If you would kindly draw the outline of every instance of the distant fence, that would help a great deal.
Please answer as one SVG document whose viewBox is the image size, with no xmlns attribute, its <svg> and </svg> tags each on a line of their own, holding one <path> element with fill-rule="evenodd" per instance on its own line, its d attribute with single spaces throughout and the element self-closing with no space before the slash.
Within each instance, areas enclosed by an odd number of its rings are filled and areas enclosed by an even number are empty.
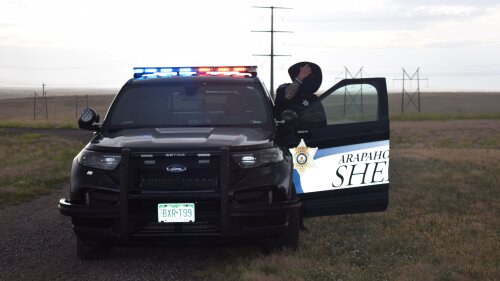
<svg viewBox="0 0 500 281">
<path fill-rule="evenodd" d="M 51 120 L 55 121 L 66 120 L 77 120 L 82 109 L 86 107 L 92 107 L 103 117 L 115 95 L 83 95 L 61 96 L 53 96 L 47 95 L 44 97 L 37 94 L 32 97 L 14 98 L 4 99 L 0 99 L 0 120 Z"/>
</svg>

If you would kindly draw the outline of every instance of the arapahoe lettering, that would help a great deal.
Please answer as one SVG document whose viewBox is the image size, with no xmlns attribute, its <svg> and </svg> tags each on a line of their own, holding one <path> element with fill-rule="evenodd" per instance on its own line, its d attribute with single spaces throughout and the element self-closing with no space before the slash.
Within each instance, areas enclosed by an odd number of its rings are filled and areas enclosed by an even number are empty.
<svg viewBox="0 0 500 281">
<path fill-rule="evenodd" d="M 338 164 L 355 163 L 359 162 L 372 161 L 384 159 L 389 159 L 389 150 L 384 151 L 367 152 L 352 154 L 350 153 L 342 156 Z"/>
<path fill-rule="evenodd" d="M 332 184 L 334 188 L 355 186 L 381 183 L 389 180 L 384 177 L 384 169 L 387 169 L 389 154 L 389 150 L 379 150 L 375 151 L 358 153 L 349 153 L 341 156 L 338 167 L 335 174 L 336 178 Z M 349 165 L 340 165 L 342 164 L 351 164 Z"/>
</svg>

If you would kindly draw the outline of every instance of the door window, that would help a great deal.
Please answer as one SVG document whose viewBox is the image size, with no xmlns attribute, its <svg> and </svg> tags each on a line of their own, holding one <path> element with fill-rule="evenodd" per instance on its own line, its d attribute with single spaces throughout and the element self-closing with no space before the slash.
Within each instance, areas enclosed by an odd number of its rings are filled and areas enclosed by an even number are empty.
<svg viewBox="0 0 500 281">
<path fill-rule="evenodd" d="M 322 106 L 325 112 L 327 125 L 337 124 L 352 123 L 376 121 L 378 120 L 378 102 L 377 91 L 375 87 L 369 84 L 354 84 L 341 87 L 322 100 Z"/>
</svg>

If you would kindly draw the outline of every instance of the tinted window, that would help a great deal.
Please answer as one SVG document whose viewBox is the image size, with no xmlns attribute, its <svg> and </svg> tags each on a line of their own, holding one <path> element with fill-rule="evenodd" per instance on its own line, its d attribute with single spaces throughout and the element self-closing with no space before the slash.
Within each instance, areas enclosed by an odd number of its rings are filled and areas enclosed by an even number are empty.
<svg viewBox="0 0 500 281">
<path fill-rule="evenodd" d="M 355 85 L 350 85 L 340 88 L 321 101 L 326 117 L 326 121 L 328 125 L 333 124 L 349 123 L 373 121 L 378 120 L 378 103 L 377 90 L 372 85 L 366 84 L 359 84 Z"/>
<path fill-rule="evenodd" d="M 129 127 L 172 126 L 234 126 L 238 125 L 251 126 L 260 126 L 271 124 L 271 119 L 266 109 L 266 105 L 262 91 L 253 85 L 233 84 L 188 83 L 184 84 L 177 83 L 165 85 L 142 85 L 131 88 L 122 93 L 113 108 L 110 116 L 111 126 Z"/>
</svg>

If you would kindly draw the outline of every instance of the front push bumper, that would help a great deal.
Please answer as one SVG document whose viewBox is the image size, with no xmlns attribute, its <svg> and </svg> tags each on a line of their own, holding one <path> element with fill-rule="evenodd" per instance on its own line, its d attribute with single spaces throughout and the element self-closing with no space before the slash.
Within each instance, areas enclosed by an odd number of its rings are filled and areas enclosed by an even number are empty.
<svg viewBox="0 0 500 281">
<path fill-rule="evenodd" d="M 101 240 L 111 240 L 123 242 L 129 242 L 144 238 L 149 238 L 153 241 L 160 240 L 167 240 L 171 238 L 219 238 L 223 240 L 239 239 L 244 240 L 254 240 L 279 237 L 283 234 L 288 224 L 288 214 L 293 211 L 298 211 L 301 205 L 299 200 L 272 203 L 267 205 L 257 204 L 247 204 L 243 205 L 231 204 L 227 207 L 227 211 L 214 214 L 197 213 L 197 221 L 192 223 L 161 223 L 155 222 L 156 218 L 154 211 L 138 213 L 131 213 L 123 212 L 121 206 L 96 206 L 72 203 L 65 199 L 60 199 L 58 207 L 61 214 L 72 217 L 74 230 L 77 235 L 90 239 Z"/>
<path fill-rule="evenodd" d="M 234 194 L 230 192 L 228 184 L 229 174 L 229 149 L 222 149 L 220 188 L 217 192 L 192 194 L 131 193 L 128 184 L 130 151 L 123 148 L 120 169 L 120 183 L 117 201 L 114 205 L 98 205 L 87 202 L 72 202 L 67 199 L 60 199 L 58 207 L 61 214 L 72 217 L 74 231 L 79 237 L 98 240 L 110 240 L 125 243 L 146 239 L 152 241 L 185 238 L 212 238 L 224 240 L 254 240 L 281 237 L 288 226 L 288 217 L 291 212 L 298 212 L 302 202 L 296 198 L 269 202 L 243 203 L 234 200 Z M 159 223 L 157 217 L 157 203 L 195 202 L 196 221 L 188 223 Z"/>
</svg>

